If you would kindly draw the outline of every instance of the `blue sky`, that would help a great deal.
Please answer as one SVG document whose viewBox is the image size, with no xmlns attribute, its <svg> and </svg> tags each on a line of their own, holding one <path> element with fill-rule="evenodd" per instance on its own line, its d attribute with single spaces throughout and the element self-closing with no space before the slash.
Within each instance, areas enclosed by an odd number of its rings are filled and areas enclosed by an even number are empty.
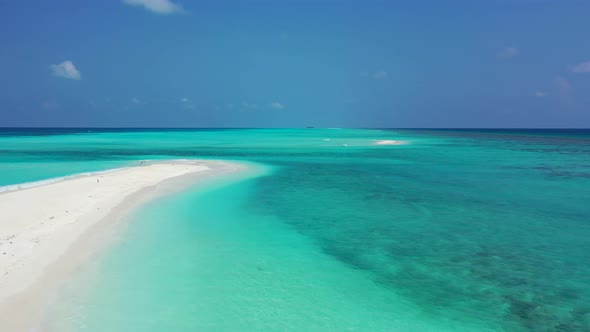
<svg viewBox="0 0 590 332">
<path fill-rule="evenodd" d="M 0 126 L 218 127 L 590 127 L 590 2 L 583 0 L 423 0 L 405 1 L 287 0 L 195 1 L 181 0 L 29 1 L 0 1 Z"/>
</svg>

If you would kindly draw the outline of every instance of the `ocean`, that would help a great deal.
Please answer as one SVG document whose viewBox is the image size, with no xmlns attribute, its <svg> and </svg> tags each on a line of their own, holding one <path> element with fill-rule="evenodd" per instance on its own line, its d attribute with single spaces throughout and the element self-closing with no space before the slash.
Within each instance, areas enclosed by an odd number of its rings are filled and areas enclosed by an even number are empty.
<svg viewBox="0 0 590 332">
<path fill-rule="evenodd" d="M 14 185 L 132 165 L 147 159 L 220 159 L 252 162 L 249 172 L 162 198 L 134 212 L 119 239 L 62 287 L 46 324 L 47 330 L 64 331 L 555 331 L 590 331 L 590 130 L 509 130 L 293 129 L 84 129 L 0 129 L 0 186 L 13 189 Z M 398 140 L 404 145 L 375 145 L 376 140 Z"/>
</svg>

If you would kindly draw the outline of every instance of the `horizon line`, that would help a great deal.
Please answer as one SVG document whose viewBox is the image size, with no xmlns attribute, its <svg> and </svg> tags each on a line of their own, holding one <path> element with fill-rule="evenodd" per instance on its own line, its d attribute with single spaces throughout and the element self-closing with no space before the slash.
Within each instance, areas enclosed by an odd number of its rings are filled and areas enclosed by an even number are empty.
<svg viewBox="0 0 590 332">
<path fill-rule="evenodd" d="M 178 129 L 182 130 L 211 129 L 372 129 L 377 130 L 382 129 L 393 130 L 590 130 L 590 127 L 310 127 L 227 127 L 145 127 L 139 127 L 117 126 L 110 127 L 104 126 L 93 127 L 91 126 L 35 126 L 0 126 L 0 130 L 11 129 Z"/>
</svg>

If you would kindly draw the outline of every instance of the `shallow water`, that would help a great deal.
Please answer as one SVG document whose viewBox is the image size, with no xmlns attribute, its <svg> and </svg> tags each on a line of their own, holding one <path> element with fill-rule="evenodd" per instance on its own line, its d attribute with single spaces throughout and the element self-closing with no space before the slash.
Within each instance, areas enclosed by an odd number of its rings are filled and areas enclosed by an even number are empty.
<svg viewBox="0 0 590 332">
<path fill-rule="evenodd" d="M 33 136 L 7 135 L 0 137 L 0 170 L 13 167 L 13 173 L 0 172 L 0 183 L 7 184 L 94 170 L 123 165 L 150 158 L 211 158 L 252 160 L 271 167 L 241 181 L 224 183 L 205 192 L 198 188 L 161 200 L 138 212 L 119 243 L 66 287 L 54 311 L 56 318 L 47 323 L 57 330 L 92 331 L 249 331 L 324 330 L 387 331 L 585 331 L 590 329 L 590 183 L 590 133 L 586 131 L 428 131 L 330 130 L 305 130 L 120 131 Z M 410 144 L 395 146 L 373 146 L 375 139 L 405 140 Z M 35 163 L 54 166 L 51 173 L 34 168 Z M 29 168 L 10 166 L 21 162 Z M 71 160 L 79 163 L 73 170 Z"/>
</svg>

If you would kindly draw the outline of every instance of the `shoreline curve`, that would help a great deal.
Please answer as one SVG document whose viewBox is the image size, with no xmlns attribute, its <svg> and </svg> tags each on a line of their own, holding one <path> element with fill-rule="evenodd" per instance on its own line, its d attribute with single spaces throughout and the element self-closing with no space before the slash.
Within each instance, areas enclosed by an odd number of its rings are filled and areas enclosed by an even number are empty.
<svg viewBox="0 0 590 332">
<path fill-rule="evenodd" d="M 208 180 L 221 179 L 226 175 L 247 170 L 249 166 L 242 162 L 207 160 L 151 160 L 138 165 L 59 178 L 55 181 L 8 191 L 0 192 L 0 209 L 4 219 L 0 226 L 0 320 L 9 331 L 29 331 L 37 325 L 43 316 L 44 309 L 50 304 L 51 296 L 65 279 L 81 264 L 108 245 L 113 231 L 128 215 L 145 204 L 160 197 L 178 192 Z"/>
</svg>

